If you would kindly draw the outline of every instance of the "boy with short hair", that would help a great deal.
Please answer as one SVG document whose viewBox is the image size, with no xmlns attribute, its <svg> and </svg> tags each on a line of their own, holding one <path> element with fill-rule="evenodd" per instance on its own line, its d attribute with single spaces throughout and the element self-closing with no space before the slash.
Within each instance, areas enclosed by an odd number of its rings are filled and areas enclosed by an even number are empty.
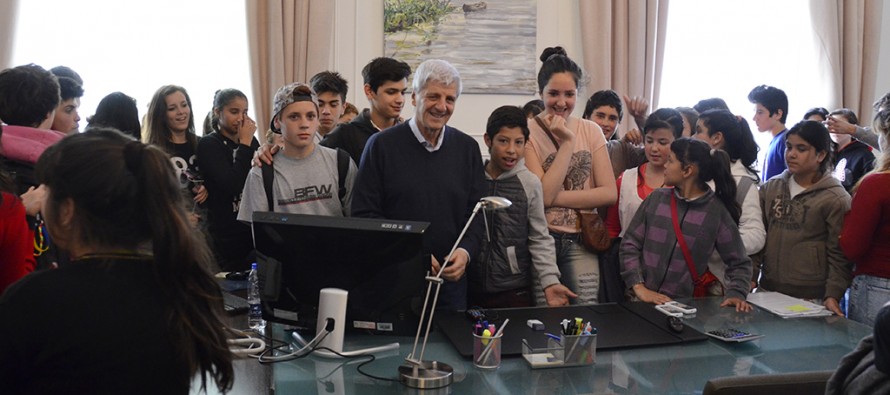
<svg viewBox="0 0 890 395">
<path fill-rule="evenodd" d="M 370 103 L 370 109 L 365 109 L 349 123 L 341 124 L 325 137 L 321 144 L 327 147 L 343 149 L 348 152 L 356 164 L 360 164 L 361 156 L 368 138 L 376 132 L 396 125 L 400 120 L 400 114 L 405 102 L 405 95 L 411 70 L 407 63 L 392 58 L 378 57 L 369 62 L 362 70 L 364 84 L 363 89 L 366 96 Z"/>
<path fill-rule="evenodd" d="M 529 134 L 526 115 L 521 108 L 513 106 L 503 106 L 493 111 L 489 118 L 484 139 L 491 157 L 484 167 L 490 195 L 503 196 L 512 202 L 511 206 L 502 210 L 485 212 L 488 226 L 488 233 L 477 262 L 468 266 L 469 291 L 470 305 L 489 308 L 534 306 L 535 300 L 530 288 L 533 282 L 540 283 L 548 306 L 568 305 L 569 299 L 578 296 L 559 282 L 560 272 L 556 265 L 554 241 L 549 234 L 544 212 L 543 193 L 540 180 L 524 166 L 524 150 Z"/>
<path fill-rule="evenodd" d="M 60 96 L 61 100 L 56 109 L 51 129 L 67 134 L 77 133 L 79 130 L 79 121 L 81 120 L 78 111 L 84 91 L 82 87 L 82 81 L 77 73 L 67 67 L 59 66 L 51 69 L 51 72 L 57 77 L 60 88 Z"/>
<path fill-rule="evenodd" d="M 16 172 L 16 183 L 20 193 L 25 192 L 28 187 L 39 185 L 33 173 L 33 167 L 39 157 L 46 148 L 63 138 L 65 134 L 50 130 L 60 98 L 58 80 L 52 73 L 35 64 L 28 64 L 7 69 L 0 72 L 0 119 L 8 125 L 4 128 L 2 137 L 3 157 L 7 163 L 7 168 Z"/>
<path fill-rule="evenodd" d="M 593 121 L 601 128 L 607 143 L 607 149 L 616 179 L 627 169 L 638 167 L 647 160 L 646 159 L 643 149 L 634 145 L 630 140 L 634 138 L 641 141 L 639 130 L 634 129 L 626 133 L 625 139 L 619 140 L 616 134 L 617 129 L 623 118 L 623 107 L 619 96 L 614 90 L 601 90 L 592 94 L 588 100 L 582 118 Z"/>
<path fill-rule="evenodd" d="M 314 91 L 307 85 L 300 83 L 292 83 L 278 89 L 274 97 L 273 117 L 270 126 L 273 132 L 281 134 L 284 147 L 275 154 L 274 166 L 268 165 L 251 169 L 243 190 L 238 220 L 252 222 L 253 211 L 266 211 L 335 216 L 349 216 L 352 196 L 352 188 L 357 170 L 355 165 L 346 154 L 340 154 L 338 150 L 320 146 L 315 143 L 314 136 L 318 128 L 318 100 Z M 341 181 L 341 167 L 348 162 L 348 169 L 345 173 L 345 180 Z M 271 189 L 271 197 L 266 193 Z M 267 188 L 270 177 L 271 185 Z"/>
<path fill-rule="evenodd" d="M 7 125 L 3 127 L 0 145 L 2 149 L 2 166 L 13 175 L 13 180 L 26 208 L 27 219 L 31 230 L 36 230 L 39 221 L 36 216 L 39 212 L 46 194 L 46 188 L 40 187 L 33 167 L 45 149 L 63 138 L 64 134 L 50 129 L 60 97 L 58 80 L 52 73 L 35 64 L 28 64 L 7 69 L 0 72 L 0 119 Z M 36 266 L 31 261 L 29 270 L 36 269 L 40 270 L 64 264 L 69 261 L 67 255 L 44 238 L 38 232 L 34 246 L 40 246 L 42 251 L 35 256 Z"/>
<path fill-rule="evenodd" d="M 787 129 L 785 125 L 788 109 L 788 100 L 785 92 L 780 89 L 766 85 L 761 85 L 752 89 L 748 96 L 748 100 L 755 105 L 755 113 L 753 119 L 759 132 L 770 132 L 773 136 L 766 154 L 763 170 L 762 179 L 765 182 L 774 176 L 780 174 L 787 168 L 784 157 Z"/>
<path fill-rule="evenodd" d="M 315 137 L 315 142 L 318 143 L 329 133 L 335 128 L 344 112 L 346 101 L 346 97 L 348 90 L 348 83 L 339 73 L 330 71 L 323 71 L 313 76 L 310 80 L 311 87 L 318 97 L 319 111 L 319 123 L 318 132 Z"/>
</svg>

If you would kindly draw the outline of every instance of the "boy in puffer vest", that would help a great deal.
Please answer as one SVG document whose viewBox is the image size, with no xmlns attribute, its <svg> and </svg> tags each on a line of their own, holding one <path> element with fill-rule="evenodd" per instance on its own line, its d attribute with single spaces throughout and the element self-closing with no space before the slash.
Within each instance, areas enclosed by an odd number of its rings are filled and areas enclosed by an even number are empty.
<svg viewBox="0 0 890 395">
<path fill-rule="evenodd" d="M 535 298 L 531 288 L 534 280 L 540 281 L 548 307 L 568 305 L 569 299 L 578 296 L 559 282 L 560 274 L 556 264 L 554 242 L 548 231 L 544 213 L 543 192 L 540 180 L 525 167 L 523 158 L 525 146 L 529 135 L 525 114 L 520 108 L 513 106 L 502 106 L 493 111 L 488 120 L 484 140 L 489 149 L 490 159 L 485 166 L 489 195 L 507 198 L 513 203 L 508 209 L 484 212 L 487 226 L 483 247 L 479 257 L 468 268 L 469 290 L 469 305 L 475 307 L 494 308 L 535 306 Z"/>
</svg>

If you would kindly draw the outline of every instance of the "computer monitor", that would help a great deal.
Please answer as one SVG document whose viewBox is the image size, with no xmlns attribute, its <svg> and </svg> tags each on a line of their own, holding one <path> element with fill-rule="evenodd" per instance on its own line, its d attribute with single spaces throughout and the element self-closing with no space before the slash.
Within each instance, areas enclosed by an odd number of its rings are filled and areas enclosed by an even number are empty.
<svg viewBox="0 0 890 395">
<path fill-rule="evenodd" d="M 339 288 L 348 291 L 347 318 L 346 328 L 401 335 L 414 335 L 419 318 L 415 312 L 420 311 L 430 257 L 423 254 L 423 236 L 430 223 L 409 221 L 321 216 L 266 212 L 254 212 L 252 225 L 263 301 L 263 314 L 265 319 L 314 328 L 320 292 L 322 288 Z"/>
</svg>

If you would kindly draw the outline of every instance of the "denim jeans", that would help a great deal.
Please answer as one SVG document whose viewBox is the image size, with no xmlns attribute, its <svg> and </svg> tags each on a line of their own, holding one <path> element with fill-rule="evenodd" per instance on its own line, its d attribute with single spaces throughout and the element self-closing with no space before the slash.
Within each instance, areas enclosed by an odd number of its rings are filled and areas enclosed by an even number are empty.
<svg viewBox="0 0 890 395">
<path fill-rule="evenodd" d="M 580 242 L 580 234 L 563 234 L 550 232 L 555 241 L 556 262 L 561 274 L 560 282 L 579 296 L 571 301 L 571 304 L 593 304 L 598 302 L 598 293 L 600 280 L 598 259 L 597 255 L 587 250 Z M 536 277 L 535 282 L 535 291 L 537 306 L 546 305 L 540 283 Z"/>
<path fill-rule="evenodd" d="M 887 302 L 890 302 L 890 279 L 865 275 L 858 275 L 853 279 L 850 291 L 850 296 L 848 314 L 849 319 L 862 323 L 869 326 L 874 326 L 874 320 L 877 313 Z"/>
</svg>

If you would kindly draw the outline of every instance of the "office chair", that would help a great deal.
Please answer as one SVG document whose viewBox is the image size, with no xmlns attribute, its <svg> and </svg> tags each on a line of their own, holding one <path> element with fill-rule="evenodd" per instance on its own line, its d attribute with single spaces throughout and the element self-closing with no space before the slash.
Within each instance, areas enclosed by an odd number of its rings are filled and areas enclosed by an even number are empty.
<svg viewBox="0 0 890 395">
<path fill-rule="evenodd" d="M 763 375 L 722 377 L 709 380 L 704 387 L 703 395 L 747 395 L 751 394 L 764 395 L 797 395 L 824 394 L 827 382 L 834 370 Z"/>
</svg>

